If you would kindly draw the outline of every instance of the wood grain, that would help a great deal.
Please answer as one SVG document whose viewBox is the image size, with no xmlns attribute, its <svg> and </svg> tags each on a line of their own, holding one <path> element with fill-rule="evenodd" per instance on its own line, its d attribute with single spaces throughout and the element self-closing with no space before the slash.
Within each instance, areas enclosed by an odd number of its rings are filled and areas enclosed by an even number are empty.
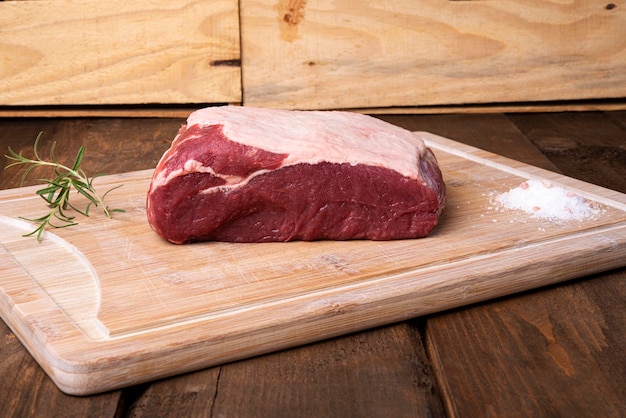
<svg viewBox="0 0 626 418">
<path fill-rule="evenodd" d="M 82 167 L 90 174 L 100 173 L 113 174 L 120 172 L 120 167 L 131 167 L 130 171 L 153 168 L 169 145 L 186 118 L 174 119 L 143 119 L 135 120 L 123 118 L 95 118 L 61 119 L 40 118 L 36 119 L 18 119 L 11 121 L 10 126 L 3 129 L 3 135 L 0 139 L 0 153 L 6 154 L 9 146 L 18 153 L 22 152 L 26 155 L 32 155 L 34 141 L 38 134 L 42 134 L 39 145 L 39 150 L 43 156 L 47 156 L 53 143 L 57 143 L 57 155 L 62 162 L 71 163 L 81 145 L 86 147 L 86 154 Z M 18 187 L 21 176 L 20 170 L 0 170 L 0 178 L 7 187 Z M 37 178 L 48 173 L 44 170 L 35 169 L 32 175 L 27 178 L 24 185 L 37 185 Z"/>
<path fill-rule="evenodd" d="M 104 394 L 77 398 L 60 392 L 6 326 L 0 321 L 0 409 L 5 417 L 84 416 L 122 417 L 163 415 L 163 411 L 193 411 L 187 416 L 218 416 L 211 413 L 216 394 L 224 398 L 219 410 L 225 413 L 244 408 L 232 402 L 245 387 L 246 400 L 259 407 L 254 416 L 275 416 L 268 399 L 275 399 L 277 391 L 287 391 L 281 402 L 291 417 L 310 417 L 310 410 L 296 407 L 313 404 L 319 396 L 324 407 L 331 404 L 337 407 L 336 416 L 352 416 L 353 403 L 337 400 L 335 392 L 328 390 L 328 382 L 342 381 L 347 387 L 362 388 L 390 385 L 399 389 L 389 393 L 388 404 L 408 402 L 406 398 L 421 399 L 424 386 L 407 386 L 401 374 L 376 372 L 384 367 L 392 371 L 402 359 L 394 355 L 384 355 L 384 360 L 374 362 L 375 354 L 319 370 L 315 376 L 297 374 L 306 384 L 300 387 L 284 381 L 289 361 L 297 372 L 312 369 L 312 365 L 333 357 L 333 353 L 377 352 L 378 347 L 400 347 L 404 358 L 419 357 L 416 363 L 404 363 L 405 370 L 419 370 L 420 361 L 436 373 L 434 392 L 449 407 L 448 399 L 454 399 L 461 416 L 503 416 L 513 416 L 518 405 L 539 416 L 610 416 L 619 407 L 624 415 L 626 383 L 623 378 L 624 352 L 623 287 L 624 277 L 621 269 L 557 286 L 425 317 L 409 322 L 418 326 L 420 335 L 428 340 L 428 356 L 421 354 L 420 340 L 405 330 L 406 322 L 380 329 L 400 327 L 399 331 L 386 332 L 368 331 L 352 336 L 333 338 L 330 346 L 325 343 L 311 344 L 301 348 L 208 369 Z M 89 132 L 94 136 L 87 153 L 107 142 L 123 141 L 126 147 L 140 149 L 138 158 L 106 158 L 107 172 L 117 173 L 150 168 L 139 154 L 153 155 L 158 153 L 168 137 L 145 138 L 145 131 L 132 129 L 137 122 L 150 131 L 150 122 L 133 118 L 69 119 L 0 119 L 0 146 L 20 144 L 27 151 L 38 131 L 44 128 L 52 140 L 75 141 Z M 403 115 L 396 118 L 418 130 L 428 130 L 496 152 L 525 155 L 525 162 L 547 161 L 524 135 L 528 128 L 513 125 L 510 117 L 477 115 Z M 565 378 L 541 370 L 546 369 L 560 373 L 551 356 L 545 353 L 549 340 L 567 349 L 566 354 L 577 360 L 583 351 L 591 363 L 601 365 L 598 369 L 577 366 L 576 375 Z M 594 131 L 602 131 L 615 124 L 626 128 L 625 112 L 611 112 L 587 120 Z M 550 125 L 553 135 L 565 136 L 570 118 L 561 119 L 561 125 L 553 123 L 542 114 L 527 114 L 523 119 L 528 126 Z M 600 352 L 593 348 L 600 334 L 591 334 L 590 340 L 580 338 L 581 331 L 568 325 L 574 323 L 579 327 L 603 331 L 605 344 Z M 19 179 L 7 170 L 0 170 L 0 188 L 16 187 Z M 539 320 L 546 311 L 557 339 L 548 340 L 539 329 L 549 329 Z M 572 385 L 590 388 L 598 403 L 585 396 L 576 402 Z M 59 135 L 55 126 L 70 122 L 74 127 L 71 138 Z M 499 131 L 508 139 L 505 146 L 499 146 L 496 134 L 492 139 L 480 133 Z M 603 402 L 605 392 L 622 396 L 616 405 Z M 581 146 L 593 137 L 584 134 L 579 138 Z M 176 130 L 181 121 L 172 119 L 169 129 Z M 222 372 L 231 377 L 216 386 Z M 361 400 L 357 391 L 350 394 L 353 402 Z M 546 384 L 539 385 L 534 376 L 546 378 Z M 266 373 L 260 378 L 254 367 L 261 367 Z M 572 285 L 576 284 L 575 291 L 559 291 Z M 579 408 L 573 415 L 570 405 L 575 402 Z M 543 295 L 547 292 L 556 292 L 546 300 Z M 512 403 L 498 402 L 499 398 L 509 399 Z M 608 366 L 614 369 L 602 377 Z M 475 375 L 486 376 L 481 380 L 474 380 Z M 534 319 L 525 325 L 524 317 Z M 573 309 L 576 305 L 591 309 Z M 527 353 L 519 357 L 509 353 Z M 108 131 L 109 124 L 118 128 Z"/>
<path fill-rule="evenodd" d="M 73 156 L 80 145 L 85 145 L 88 149 L 84 165 L 88 170 L 116 173 L 153 167 L 162 153 L 168 146 L 184 119 L 139 119 L 117 118 L 93 119 L 89 118 L 67 119 L 40 118 L 6 120 L 0 121 L 0 153 L 4 154 L 8 145 L 19 151 L 30 153 L 34 139 L 39 132 L 43 131 L 42 143 L 44 151 L 56 140 L 63 151 Z M 47 417 L 52 416 L 75 417 L 114 417 L 124 413 L 126 404 L 132 398 L 129 393 L 118 391 L 87 397 L 74 397 L 62 393 L 4 323 L 0 321 L 0 352 L 0 409 L 5 417 Z M 18 187 L 20 174 L 11 170 L 0 170 L 0 188 Z M 106 149 L 125 149 L 122 159 L 109 155 L 94 157 L 94 152 L 101 152 Z M 34 180 L 30 178 L 27 184 L 34 184 Z"/>
<path fill-rule="evenodd" d="M 620 99 L 602 99 L 598 100 L 579 100 L 567 101 L 563 100 L 548 102 L 466 104 L 456 105 L 442 105 L 399 107 L 390 107 L 349 109 L 355 112 L 371 114 L 384 114 L 388 115 L 401 114 L 414 116 L 428 114 L 491 114 L 507 112 L 551 112 L 574 111 L 578 112 L 587 111 L 617 111 L 626 109 L 626 100 Z M 196 103 L 187 105 L 156 104 L 148 105 L 119 105 L 61 106 L 57 105 L 39 106 L 0 106 L 0 118 L 23 118 L 58 117 L 73 118 L 77 117 L 138 118 L 185 118 L 192 112 L 202 107 L 210 105 L 210 103 Z"/>
<path fill-rule="evenodd" d="M 93 417 L 114 417 L 120 397 L 120 392 L 111 392 L 86 398 L 71 397 L 59 391 L 55 384 L 51 381 L 34 359 L 23 347 L 17 338 L 8 328 L 4 322 L 0 321 L 0 350 L 2 354 L 0 358 L 0 405 L 5 417 L 34 417 L 61 416 L 70 418 Z"/>
<path fill-rule="evenodd" d="M 433 113 L 457 111 L 476 112 L 517 110 L 624 109 L 624 103 L 611 100 L 625 98 L 626 8 L 580 0 L 561 2 L 534 0 L 530 2 L 459 2 L 443 0 L 421 0 L 418 6 L 398 0 L 383 2 L 324 2 L 253 0 L 186 1 L 174 3 L 163 1 L 108 2 L 65 0 L 0 2 L 0 103 L 3 116 L 68 115 L 68 110 L 53 105 L 76 106 L 70 112 L 99 117 L 111 112 L 106 109 L 77 109 L 81 105 L 130 105 L 243 103 L 247 105 L 294 108 L 347 108 L 383 111 Z M 177 109 L 156 109 L 148 112 L 169 116 L 181 114 Z M 134 116 L 143 116 L 147 112 L 134 109 Z M 44 106 L 33 110 L 25 106 Z"/>
<path fill-rule="evenodd" d="M 582 115 L 574 113 L 560 113 L 556 114 L 530 117 L 523 114 L 509 115 L 510 119 L 520 128 L 525 136 L 566 175 L 617 190 L 626 193 L 626 129 L 623 124 L 615 123 L 601 112 L 590 112 Z M 617 113 L 614 117 L 619 118 Z"/>
<path fill-rule="evenodd" d="M 239 103 L 241 98 L 238 4 L 232 0 L 220 0 L 208 2 L 189 0 L 174 2 L 158 1 L 111 2 L 66 0 L 62 1 L 22 1 L 0 2 L 0 103 L 7 105 L 128 104 L 168 103 Z"/>
<path fill-rule="evenodd" d="M 377 329 L 370 332 L 353 334 L 341 339 L 333 339 L 317 344 L 297 348 L 205 370 L 155 383 L 145 390 L 138 393 L 129 412 L 133 416 L 172 416 L 167 414 L 184 412 L 184 416 L 208 416 L 220 416 L 224 415 L 282 417 L 305 416 L 343 417 L 350 416 L 380 416 L 409 417 L 422 416 L 443 417 L 443 410 L 431 370 L 417 331 L 406 323 Z"/>
<path fill-rule="evenodd" d="M 149 385 L 137 385 L 124 391 L 124 406 L 119 412 L 125 416 L 137 418 L 151 418 L 179 416 L 183 417 L 204 417 L 219 416 L 214 414 L 215 399 L 218 394 L 218 387 L 221 393 L 221 367 L 218 366 L 177 377 L 154 382 Z M 238 392 L 242 391 L 240 385 Z"/>
<path fill-rule="evenodd" d="M 600 278 L 547 289 L 540 293 L 535 292 L 461 311 L 452 312 L 428 319 L 427 331 L 429 350 L 441 373 L 442 390 L 449 395 L 448 402 L 450 416 L 471 416 L 480 410 L 482 416 L 497 417 L 504 411 L 510 417 L 543 416 L 622 416 L 626 410 L 625 398 L 626 346 L 623 337 L 625 332 L 626 276 L 623 271 L 608 274 Z M 472 350 L 460 350 L 453 348 L 456 341 L 464 341 Z M 524 387 L 523 396 L 516 390 Z"/>
<path fill-rule="evenodd" d="M 188 246 L 171 246 L 153 233 L 145 221 L 145 195 L 151 176 L 150 170 L 114 175 L 95 183 L 106 189 L 118 184 L 124 185 L 109 196 L 109 205 L 127 209 L 112 220 L 94 216 L 82 221 L 80 227 L 58 230 L 39 243 L 21 237 L 30 225 L 17 220 L 18 216 L 35 217 L 37 198 L 30 187 L 0 193 L 2 260 L 4 297 L 0 299 L 1 314 L 57 384 L 70 394 L 89 394 L 226 362 L 541 286 L 623 265 L 626 221 L 626 196 L 621 195 L 426 133 L 419 133 L 435 151 L 448 181 L 448 206 L 437 231 L 426 240 L 276 243 L 257 245 L 210 243 Z M 489 192 L 516 186 L 526 178 L 544 178 L 606 206 L 601 217 L 583 223 L 554 224 L 505 211 L 490 211 Z M 515 226 L 506 235 L 500 225 Z M 517 279 L 522 270 L 527 278 Z"/>
<path fill-rule="evenodd" d="M 294 416 L 355 417 L 372 416 L 415 417 L 422 416 L 443 417 L 444 413 L 431 369 L 416 330 L 407 324 L 400 324 L 390 327 L 378 328 L 366 333 L 352 334 L 341 340 L 328 340 L 316 347 L 306 346 L 253 359 L 248 362 L 237 362 L 224 369 L 220 376 L 220 388 L 213 411 L 217 415 L 231 411 L 240 416 L 260 415 L 286 418 Z M 238 392 L 236 388 L 242 380 L 257 380 L 261 385 L 251 385 Z M 266 395 L 261 399 L 254 392 L 260 388 Z M 273 374 L 276 378 L 266 379 Z"/>
<path fill-rule="evenodd" d="M 562 2 L 534 0 L 521 3 L 514 1 L 468 1 L 422 0 L 418 3 L 401 1 L 371 2 L 298 2 L 298 19 L 287 19 L 292 1 L 244 0 L 241 4 L 241 16 L 244 104 L 249 105 L 308 109 L 365 108 L 515 102 L 626 97 L 626 7 L 605 8 L 606 4 L 581 0 Z"/>
<path fill-rule="evenodd" d="M 435 365 L 441 390 L 444 394 L 448 416 L 458 417 L 479 415 L 493 417 L 505 415 L 510 417 L 541 416 L 623 416 L 626 411 L 626 385 L 625 374 L 626 330 L 623 306 L 626 306 L 626 292 L 623 269 L 583 280 L 546 288 L 539 292 L 531 292 L 425 318 L 428 352 Z M 577 143 L 622 148 L 625 128 L 617 129 L 613 121 L 622 115 L 565 113 L 561 114 L 545 114 L 507 115 L 519 130 L 521 139 L 527 137 L 537 144 L 552 145 Z M 602 159 L 586 159 L 586 148 L 575 145 L 568 159 L 554 159 L 557 168 L 574 176 L 591 181 L 595 168 L 607 175 L 604 183 L 617 190 L 624 179 L 611 174 L 604 166 L 614 167 L 614 161 Z M 449 130 L 457 129 L 462 137 L 463 126 L 451 124 Z M 510 143 L 512 153 L 523 141 Z M 480 124 L 474 124 L 472 129 L 480 130 Z M 463 340 L 463 348 L 457 345 Z"/>
</svg>

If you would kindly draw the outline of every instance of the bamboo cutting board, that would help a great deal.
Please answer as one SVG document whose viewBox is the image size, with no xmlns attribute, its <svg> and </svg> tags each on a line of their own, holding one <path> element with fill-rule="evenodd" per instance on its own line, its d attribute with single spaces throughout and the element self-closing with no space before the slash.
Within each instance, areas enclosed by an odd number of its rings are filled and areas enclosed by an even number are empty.
<svg viewBox="0 0 626 418">
<path fill-rule="evenodd" d="M 110 220 L 94 214 L 78 226 L 46 233 L 42 242 L 20 236 L 33 228 L 19 217 L 40 215 L 45 208 L 32 187 L 0 191 L 0 315 L 63 392 L 79 395 L 95 393 L 189 371 L 505 295 L 626 265 L 626 195 L 530 166 L 427 133 L 420 133 L 437 155 L 448 186 L 448 205 L 436 230 L 426 239 L 379 242 L 302 242 L 249 244 L 207 243 L 179 246 L 166 243 L 152 232 L 145 218 L 145 197 L 152 170 L 121 174 L 99 179 L 101 188 L 124 184 L 108 196 L 110 206 L 127 209 Z M 516 186 L 526 179 L 546 179 L 600 204 L 602 212 L 598 219 L 558 223 L 495 207 L 491 196 Z"/>
</svg>

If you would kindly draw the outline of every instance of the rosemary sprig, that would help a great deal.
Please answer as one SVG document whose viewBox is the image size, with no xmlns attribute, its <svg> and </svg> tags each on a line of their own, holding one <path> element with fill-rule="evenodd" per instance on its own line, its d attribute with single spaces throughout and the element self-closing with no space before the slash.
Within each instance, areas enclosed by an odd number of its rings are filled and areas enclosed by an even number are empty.
<svg viewBox="0 0 626 418">
<path fill-rule="evenodd" d="M 104 202 L 105 197 L 112 191 L 122 186 L 120 185 L 112 188 L 101 195 L 94 189 L 93 180 L 106 174 L 98 174 L 89 178 L 80 166 L 83 160 L 85 152 L 84 146 L 80 146 L 73 165 L 69 167 L 58 162 L 54 154 L 56 142 L 52 144 L 49 154 L 49 161 L 41 158 L 38 151 L 38 145 L 43 132 L 39 132 L 33 147 L 34 158 L 25 157 L 22 152 L 18 153 L 9 147 L 8 149 L 9 155 L 4 154 L 6 158 L 14 162 L 7 165 L 5 169 L 22 165 L 26 166 L 21 178 L 20 186 L 22 186 L 30 172 L 37 167 L 52 167 L 54 179 L 36 179 L 46 185 L 35 192 L 47 203 L 47 206 L 52 210 L 47 214 L 37 218 L 21 218 L 39 224 L 36 229 L 24 236 L 35 236 L 39 242 L 46 227 L 61 228 L 77 225 L 76 217 L 66 212 L 70 209 L 88 218 L 91 206 L 101 207 L 105 215 L 110 218 L 114 212 L 124 212 L 124 209 L 110 209 Z M 84 210 L 78 207 L 70 200 L 70 193 L 72 189 L 89 200 Z"/>
</svg>

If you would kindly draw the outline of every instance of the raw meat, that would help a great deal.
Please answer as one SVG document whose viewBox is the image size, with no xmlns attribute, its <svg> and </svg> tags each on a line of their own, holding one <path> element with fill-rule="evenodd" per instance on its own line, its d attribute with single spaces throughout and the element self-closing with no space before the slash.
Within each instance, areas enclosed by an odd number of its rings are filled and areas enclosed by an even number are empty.
<svg viewBox="0 0 626 418">
<path fill-rule="evenodd" d="M 191 114 L 156 167 L 147 197 L 147 214 L 150 225 L 164 239 L 178 244 L 201 241 L 256 242 L 303 240 L 342 240 L 357 239 L 386 240 L 425 237 L 434 228 L 445 205 L 445 185 L 435 157 L 419 137 L 409 131 L 365 115 L 347 112 L 319 111 L 291 111 L 231 106 L 203 108 Z"/>
</svg>

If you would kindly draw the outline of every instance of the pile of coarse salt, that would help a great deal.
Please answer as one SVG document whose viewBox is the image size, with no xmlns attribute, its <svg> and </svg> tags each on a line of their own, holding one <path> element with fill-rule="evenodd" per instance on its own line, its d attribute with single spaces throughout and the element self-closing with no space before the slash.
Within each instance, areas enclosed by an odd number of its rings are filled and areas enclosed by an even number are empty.
<svg viewBox="0 0 626 418">
<path fill-rule="evenodd" d="M 554 187 L 548 180 L 528 180 L 523 182 L 517 187 L 496 196 L 494 200 L 506 208 L 521 210 L 532 215 L 532 217 L 548 219 L 558 221 L 577 220 L 581 221 L 587 219 L 597 217 L 601 211 L 596 202 L 586 200 L 582 197 L 559 187 Z"/>
</svg>

